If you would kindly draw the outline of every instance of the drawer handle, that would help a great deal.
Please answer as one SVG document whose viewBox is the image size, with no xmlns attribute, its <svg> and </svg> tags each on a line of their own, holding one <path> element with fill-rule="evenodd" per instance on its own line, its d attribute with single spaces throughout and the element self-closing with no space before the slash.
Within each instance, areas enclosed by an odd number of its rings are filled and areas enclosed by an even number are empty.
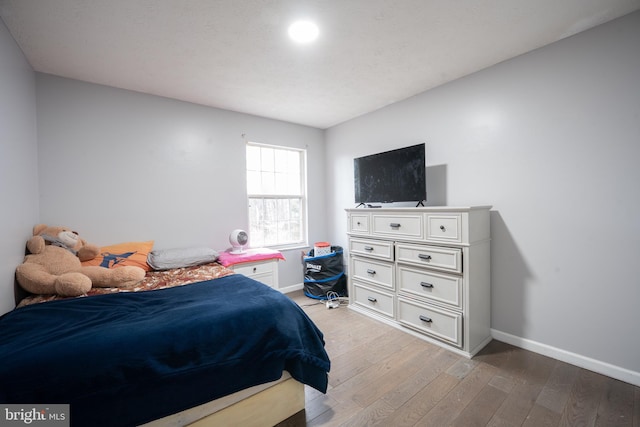
<svg viewBox="0 0 640 427">
<path fill-rule="evenodd" d="M 377 299 L 373 297 L 368 297 L 368 299 L 367 297 L 368 301 L 373 302 L 371 303 L 376 303 L 377 301 Z"/>
<path fill-rule="evenodd" d="M 359 222 L 355 223 L 359 226 L 361 225 L 361 222 Z"/>
<path fill-rule="evenodd" d="M 401 224 L 399 223 L 391 223 L 388 225 L 392 228 L 400 228 L 401 226 Z"/>
<path fill-rule="evenodd" d="M 446 232 L 446 229 L 444 225 L 442 225 L 438 228 L 440 228 L 440 230 L 444 232 L 445 230 Z"/>
<path fill-rule="evenodd" d="M 257 271 L 257 267 L 253 267 L 253 273 L 256 273 Z"/>
<path fill-rule="evenodd" d="M 418 257 L 422 260 L 429 261 L 432 259 L 431 255 L 419 254 L 418 253 Z"/>
<path fill-rule="evenodd" d="M 364 249 L 365 251 L 369 251 L 369 252 L 374 250 L 374 248 L 369 246 L 365 246 Z"/>
<path fill-rule="evenodd" d="M 367 269 L 367 271 L 366 272 L 371 275 L 375 275 L 376 273 L 376 271 L 371 269 Z"/>
<path fill-rule="evenodd" d="M 433 284 L 425 282 L 421 282 L 420 285 L 425 288 L 433 288 L 434 286 Z"/>
<path fill-rule="evenodd" d="M 420 314 L 419 319 L 422 321 L 428 323 L 432 323 L 432 319 L 428 317 L 421 315 Z"/>
</svg>

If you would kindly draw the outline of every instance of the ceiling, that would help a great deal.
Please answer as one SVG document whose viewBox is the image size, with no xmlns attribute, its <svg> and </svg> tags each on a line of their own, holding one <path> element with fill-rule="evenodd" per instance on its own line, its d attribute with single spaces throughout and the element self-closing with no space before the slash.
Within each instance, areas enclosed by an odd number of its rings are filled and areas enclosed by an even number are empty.
<svg viewBox="0 0 640 427">
<path fill-rule="evenodd" d="M 220 0 L 0 0 L 0 15 L 35 71 L 311 126 L 324 129 L 561 39 L 639 9 L 639 0 Z M 320 29 L 320 36 L 315 43 L 303 45 L 288 40 L 287 26 L 299 17 L 314 20 Z"/>
</svg>

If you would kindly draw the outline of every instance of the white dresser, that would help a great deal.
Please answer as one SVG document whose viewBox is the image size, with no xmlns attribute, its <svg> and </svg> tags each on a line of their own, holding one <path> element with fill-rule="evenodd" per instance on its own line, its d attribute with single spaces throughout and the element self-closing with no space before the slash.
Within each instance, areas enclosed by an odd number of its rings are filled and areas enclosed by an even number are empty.
<svg viewBox="0 0 640 427">
<path fill-rule="evenodd" d="M 367 208 L 347 209 L 349 245 L 349 288 L 350 308 L 379 320 L 404 329 L 424 339 L 446 347 L 459 354 L 471 357 L 483 348 L 490 340 L 490 206 L 469 207 Z"/>
</svg>

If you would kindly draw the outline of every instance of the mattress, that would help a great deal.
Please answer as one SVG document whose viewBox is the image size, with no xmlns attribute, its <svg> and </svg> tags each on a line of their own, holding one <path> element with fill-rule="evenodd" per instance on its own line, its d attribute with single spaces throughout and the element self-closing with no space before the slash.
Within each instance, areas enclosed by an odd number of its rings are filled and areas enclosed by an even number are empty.
<svg viewBox="0 0 640 427">
<path fill-rule="evenodd" d="M 81 298 L 58 299 L 41 304 L 27 304 L 0 317 L 0 378 L 0 403 L 70 403 L 72 422 L 79 425 L 135 425 L 165 416 L 259 384 L 277 380 L 286 371 L 298 381 L 325 392 L 330 362 L 324 348 L 324 335 L 297 305 L 283 294 L 243 275 L 221 272 L 224 276 L 213 280 L 197 281 L 195 270 L 188 268 L 181 272 L 150 274 L 154 279 L 136 286 L 137 290 L 149 287 L 155 289 L 139 293 L 133 289 Z M 178 286 L 169 277 L 189 275 L 196 283 Z"/>
</svg>

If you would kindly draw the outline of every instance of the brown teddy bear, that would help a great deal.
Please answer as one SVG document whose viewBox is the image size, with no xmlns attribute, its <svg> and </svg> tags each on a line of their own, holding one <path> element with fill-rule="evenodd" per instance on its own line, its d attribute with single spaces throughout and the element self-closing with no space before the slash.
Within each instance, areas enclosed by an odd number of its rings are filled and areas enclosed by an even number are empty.
<svg viewBox="0 0 640 427">
<path fill-rule="evenodd" d="M 79 296 L 87 293 L 93 287 L 123 287 L 133 285 L 144 278 L 145 272 L 142 268 L 129 266 L 112 269 L 96 266 L 82 266 L 81 262 L 95 258 L 99 252 L 99 248 L 94 245 L 88 244 L 74 232 L 64 227 L 51 227 L 41 224 L 35 226 L 33 230 L 33 236 L 27 243 L 27 249 L 31 254 L 26 256 L 23 264 L 19 265 L 16 270 L 16 277 L 19 284 L 26 290 L 35 294 L 58 294 L 64 296 Z"/>
</svg>

